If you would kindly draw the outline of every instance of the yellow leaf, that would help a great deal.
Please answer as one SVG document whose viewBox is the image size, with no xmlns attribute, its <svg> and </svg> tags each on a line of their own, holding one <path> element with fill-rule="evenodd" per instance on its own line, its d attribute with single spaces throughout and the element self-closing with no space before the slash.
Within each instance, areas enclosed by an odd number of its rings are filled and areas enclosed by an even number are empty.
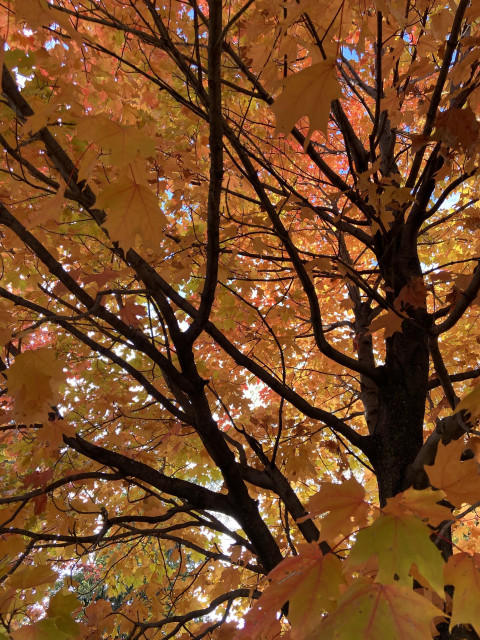
<svg viewBox="0 0 480 640">
<path fill-rule="evenodd" d="M 453 412 L 455 414 L 461 411 L 465 411 L 471 414 L 472 418 L 480 415 L 480 385 L 477 385 L 471 392 L 465 396 L 457 406 Z"/>
<path fill-rule="evenodd" d="M 467 553 L 459 553 L 450 557 L 444 568 L 445 583 L 454 586 L 453 604 L 451 622 L 451 627 L 460 624 L 470 624 L 474 627 L 477 634 L 480 634 L 480 608 L 478 605 L 480 598 L 480 555 L 475 553 L 474 557 Z"/>
<path fill-rule="evenodd" d="M 448 501 L 458 508 L 464 503 L 475 503 L 480 497 L 480 475 L 478 474 L 476 461 L 472 459 L 462 461 L 461 456 L 466 446 L 461 439 L 445 445 L 439 442 L 436 458 L 434 464 L 430 466 L 425 466 L 425 470 L 432 485 L 436 488 L 445 491 Z"/>
<path fill-rule="evenodd" d="M 54 583 L 58 578 L 58 574 L 48 566 L 42 565 L 43 566 L 26 567 L 15 572 L 8 580 L 9 586 L 21 590 L 39 586 L 39 585 L 47 583 Z"/>
<path fill-rule="evenodd" d="M 289 620 L 292 627 L 291 635 L 293 640 L 302 638 L 308 633 L 316 628 L 324 615 L 334 609 L 340 594 L 340 586 L 345 584 L 342 572 L 342 563 L 335 555 L 329 554 L 324 557 L 322 563 L 318 562 L 310 564 L 299 586 L 289 599 Z"/>
<path fill-rule="evenodd" d="M 40 349 L 26 351 L 17 356 L 14 363 L 8 370 L 8 393 L 14 397 L 13 415 L 15 420 L 30 424 L 34 422 L 45 422 L 52 405 L 56 403 L 59 397 L 58 392 L 59 387 L 65 380 L 62 363 L 56 359 L 55 350 L 48 348 L 38 348 Z"/>
<path fill-rule="evenodd" d="M 151 137 L 146 135 L 136 127 L 122 125 L 103 114 L 85 117 L 77 124 L 77 136 L 88 141 L 94 141 L 96 146 L 100 147 L 103 153 L 109 153 L 112 164 L 122 168 L 132 162 L 138 153 L 144 158 L 156 155 L 155 140 Z"/>
<path fill-rule="evenodd" d="M 341 91 L 336 75 L 335 61 L 328 59 L 311 66 L 285 79 L 283 92 L 275 101 L 272 107 L 276 117 L 276 133 L 289 133 L 299 119 L 304 116 L 309 116 L 309 131 L 305 142 L 306 146 L 314 130 L 319 130 L 326 134 L 329 117 L 331 101 L 341 97 Z"/>
<path fill-rule="evenodd" d="M 374 584 L 358 579 L 343 593 L 336 611 L 323 620 L 314 632 L 305 636 L 303 640 L 387 640 L 431 640 L 430 623 L 434 617 L 443 615 L 442 611 L 411 589 L 397 583 L 386 585 Z"/>
<path fill-rule="evenodd" d="M 108 211 L 105 226 L 113 240 L 118 242 L 122 249 L 127 250 L 135 245 L 135 239 L 138 233 L 144 246 L 156 252 L 163 236 L 162 231 L 166 224 L 166 218 L 160 210 L 158 200 L 154 193 L 146 186 L 138 183 L 134 180 L 125 176 L 120 183 L 112 183 L 104 189 L 97 200 L 97 207 L 104 208 Z"/>
<path fill-rule="evenodd" d="M 410 488 L 394 497 L 387 500 L 387 504 L 383 512 L 399 516 L 404 515 L 414 515 L 422 519 L 427 520 L 430 525 L 437 526 L 442 522 L 451 519 L 451 511 L 445 506 L 438 504 L 440 500 L 444 499 L 446 494 L 442 491 L 434 490 L 430 487 L 423 490 L 418 490 Z"/>
<path fill-rule="evenodd" d="M 393 311 L 389 309 L 387 312 L 374 319 L 369 326 L 369 331 L 372 333 L 384 329 L 384 338 L 387 338 L 391 336 L 396 332 L 402 332 L 402 328 L 403 318 Z"/>
</svg>

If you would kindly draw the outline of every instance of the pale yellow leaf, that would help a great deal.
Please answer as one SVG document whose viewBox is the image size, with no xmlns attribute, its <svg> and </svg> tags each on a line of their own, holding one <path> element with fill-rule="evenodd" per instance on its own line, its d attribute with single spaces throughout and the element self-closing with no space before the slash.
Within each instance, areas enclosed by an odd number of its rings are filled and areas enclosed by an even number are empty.
<svg viewBox="0 0 480 640">
<path fill-rule="evenodd" d="M 65 379 L 62 363 L 57 359 L 53 349 L 44 347 L 39 349 L 26 351 L 16 356 L 14 364 L 7 370 L 8 382 L 8 393 L 14 397 L 13 415 L 16 421 L 29 423 L 42 422 L 46 420 L 52 404 L 56 403 L 59 399 L 58 390 L 60 385 Z"/>
</svg>

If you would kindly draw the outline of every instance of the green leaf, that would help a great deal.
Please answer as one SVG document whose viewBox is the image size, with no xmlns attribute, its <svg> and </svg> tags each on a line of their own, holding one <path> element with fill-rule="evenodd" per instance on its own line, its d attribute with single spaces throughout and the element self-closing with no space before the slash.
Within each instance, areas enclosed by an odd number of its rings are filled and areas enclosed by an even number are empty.
<svg viewBox="0 0 480 640">
<path fill-rule="evenodd" d="M 338 608 L 323 621 L 318 626 L 313 632 L 305 636 L 305 640 L 432 640 L 430 625 L 433 617 L 442 616 L 443 612 L 426 599 L 410 589 L 397 583 L 386 585 L 374 584 L 357 579 L 341 597 Z"/>
<path fill-rule="evenodd" d="M 440 552 L 430 538 L 430 530 L 421 520 L 413 516 L 397 515 L 386 514 L 381 516 L 369 527 L 358 533 L 356 542 L 352 549 L 347 562 L 348 568 L 354 568 L 364 563 L 375 554 L 378 561 L 378 572 L 376 581 L 382 584 L 388 584 L 394 582 L 405 585 L 412 586 L 412 565 L 416 565 L 417 570 L 428 582 L 431 587 L 443 598 L 443 589 L 444 585 L 442 570 L 443 562 Z"/>
</svg>

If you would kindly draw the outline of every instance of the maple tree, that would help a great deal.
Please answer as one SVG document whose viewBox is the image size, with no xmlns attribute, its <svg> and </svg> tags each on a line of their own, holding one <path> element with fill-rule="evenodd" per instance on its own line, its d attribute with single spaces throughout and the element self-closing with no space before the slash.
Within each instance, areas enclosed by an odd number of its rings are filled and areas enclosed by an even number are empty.
<svg viewBox="0 0 480 640">
<path fill-rule="evenodd" d="M 148 0 L 4 0 L 0 2 L 1 114 L 0 232 L 1 236 L 0 324 L 2 385 L 0 438 L 3 486 L 0 498 L 0 638 L 167 638 L 416 639 L 479 638 L 480 554 L 477 509 L 480 503 L 480 440 L 475 428 L 480 411 L 477 322 L 480 297 L 480 186 L 480 2 L 424 0 L 166 1 Z"/>
</svg>

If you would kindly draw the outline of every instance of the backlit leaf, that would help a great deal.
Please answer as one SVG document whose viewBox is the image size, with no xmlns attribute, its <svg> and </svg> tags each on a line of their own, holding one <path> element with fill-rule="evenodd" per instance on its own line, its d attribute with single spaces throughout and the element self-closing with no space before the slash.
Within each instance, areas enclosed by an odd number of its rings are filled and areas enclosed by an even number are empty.
<svg viewBox="0 0 480 640">
<path fill-rule="evenodd" d="M 353 476 L 341 484 L 323 483 L 319 492 L 309 499 L 306 507 L 312 516 L 329 512 L 322 519 L 320 524 L 322 539 L 328 539 L 334 538 L 339 535 L 348 536 L 354 528 L 360 528 L 366 525 L 369 506 L 365 499 L 365 490 Z"/>
<path fill-rule="evenodd" d="M 480 634 L 480 609 L 478 605 L 480 598 L 480 554 L 471 555 L 467 553 L 456 553 L 449 558 L 444 570 L 445 580 L 446 584 L 454 585 L 453 606 L 451 620 L 451 627 L 458 624 L 467 623 L 472 625 L 477 633 Z"/>
<path fill-rule="evenodd" d="M 166 219 L 159 206 L 159 201 L 150 188 L 137 182 L 130 177 L 124 176 L 121 183 L 113 183 L 105 188 L 97 200 L 97 206 L 107 209 L 107 218 L 105 225 L 112 239 L 118 242 L 120 247 L 125 251 L 134 246 L 137 234 L 141 239 L 143 246 L 157 251 L 163 236 L 163 230 L 166 224 Z"/>
<path fill-rule="evenodd" d="M 430 466 L 425 466 L 425 470 L 433 486 L 444 491 L 449 502 L 458 507 L 465 503 L 475 503 L 480 497 L 480 477 L 475 459 L 461 460 L 461 455 L 466 447 L 462 439 L 444 445 L 440 441 L 434 464 Z"/>
<path fill-rule="evenodd" d="M 286 78 L 283 91 L 271 107 L 276 117 L 276 133 L 289 133 L 299 119 L 304 116 L 309 116 L 309 131 L 305 145 L 314 131 L 319 130 L 326 134 L 331 102 L 336 99 L 341 97 L 341 91 L 336 75 L 336 68 L 334 60 L 327 59 Z"/>
<path fill-rule="evenodd" d="M 361 580 L 356 580 L 342 596 L 337 609 L 320 624 L 315 631 L 306 636 L 304 640 L 387 640 L 432 640 L 430 623 L 434 617 L 442 615 L 442 611 L 421 596 L 405 586 L 395 583 L 386 585 L 374 584 Z"/>
<path fill-rule="evenodd" d="M 25 351 L 17 356 L 14 363 L 8 370 L 8 391 L 14 398 L 13 414 L 18 422 L 43 422 L 47 417 L 52 405 L 56 403 L 59 397 L 58 391 L 60 386 L 65 380 L 62 363 L 56 357 L 55 350 L 46 347 L 33 350 Z"/>
<path fill-rule="evenodd" d="M 419 572 L 439 595 L 443 597 L 442 559 L 440 552 L 430 538 L 431 532 L 426 525 L 415 516 L 386 514 L 380 516 L 371 526 L 359 532 L 355 543 L 350 553 L 347 563 L 350 568 L 356 567 L 366 562 L 372 555 L 376 556 L 378 563 L 378 573 L 375 580 L 382 584 L 388 584 L 396 581 L 400 584 L 412 586 L 411 568 L 414 563 Z"/>
<path fill-rule="evenodd" d="M 454 409 L 453 414 L 465 411 L 473 417 L 480 416 L 480 385 L 478 385 L 469 393 L 465 396 L 463 398 Z"/>
</svg>

